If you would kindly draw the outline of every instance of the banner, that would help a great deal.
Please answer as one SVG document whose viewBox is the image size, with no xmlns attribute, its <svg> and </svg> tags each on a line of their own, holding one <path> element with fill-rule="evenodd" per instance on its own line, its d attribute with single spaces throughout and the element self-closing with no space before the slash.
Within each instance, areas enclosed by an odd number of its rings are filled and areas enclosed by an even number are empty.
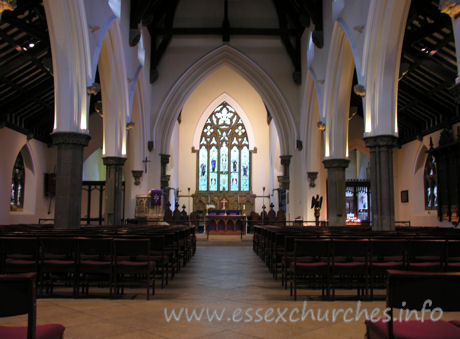
<svg viewBox="0 0 460 339">
<path fill-rule="evenodd" d="M 152 190 L 150 191 L 151 199 L 151 205 L 152 207 L 159 206 L 161 205 L 161 201 L 162 191 L 160 190 Z"/>
</svg>

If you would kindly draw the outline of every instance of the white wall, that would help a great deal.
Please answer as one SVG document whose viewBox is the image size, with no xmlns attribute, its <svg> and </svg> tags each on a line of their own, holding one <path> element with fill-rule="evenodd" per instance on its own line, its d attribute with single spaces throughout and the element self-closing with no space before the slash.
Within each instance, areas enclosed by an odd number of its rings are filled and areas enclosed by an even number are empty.
<svg viewBox="0 0 460 339">
<path fill-rule="evenodd" d="M 56 154 L 54 148 L 50 148 L 45 144 L 34 139 L 27 141 L 26 136 L 10 129 L 3 127 L 0 131 L 0 144 L 8 146 L 1 148 L 0 153 L 1 162 L 0 163 L 0 224 L 37 223 L 39 218 L 54 218 L 54 198 L 51 202 L 50 214 L 48 214 L 50 199 L 44 195 L 44 174 L 53 172 L 56 161 Z M 30 153 L 31 165 L 28 169 L 26 165 L 25 190 L 25 198 L 23 211 L 9 212 L 12 173 L 13 167 L 18 154 L 25 145 Z"/>
<path fill-rule="evenodd" d="M 437 210 L 425 210 L 424 191 L 424 168 L 427 157 L 425 151 L 430 148 L 430 138 L 431 136 L 435 149 L 438 145 L 439 137 L 442 131 L 438 131 L 426 136 L 421 140 L 415 140 L 404 145 L 400 149 L 394 148 L 394 181 L 395 203 L 395 220 L 400 221 L 410 221 L 412 226 L 441 226 L 452 227 L 452 224 L 446 221 L 440 222 L 437 216 Z M 400 195 L 402 190 L 408 190 L 409 195 L 409 199 L 408 203 L 402 203 Z"/>
<path fill-rule="evenodd" d="M 222 94 L 226 93 L 237 101 L 247 115 L 254 132 L 256 145 L 250 145 L 250 148 L 257 147 L 257 153 L 252 153 L 252 192 L 258 195 L 262 195 L 262 187 L 266 187 L 266 195 L 270 186 L 269 171 L 270 158 L 269 127 L 267 123 L 267 113 L 263 102 L 258 94 L 251 85 L 238 74 L 227 66 L 222 66 L 202 82 L 189 97 L 183 108 L 179 128 L 179 175 L 178 186 L 182 193 L 187 192 L 187 187 L 191 187 L 191 193 L 196 192 L 196 153 L 192 153 L 193 138 L 199 119 L 210 103 Z M 256 199 L 256 211 L 261 211 L 262 199 Z M 187 199 L 180 199 L 180 204 L 187 204 Z"/>
</svg>

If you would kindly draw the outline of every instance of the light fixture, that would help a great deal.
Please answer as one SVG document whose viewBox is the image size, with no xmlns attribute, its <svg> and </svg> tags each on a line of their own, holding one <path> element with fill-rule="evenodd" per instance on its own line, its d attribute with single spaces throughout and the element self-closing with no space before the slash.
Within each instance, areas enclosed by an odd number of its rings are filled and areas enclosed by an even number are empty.
<svg viewBox="0 0 460 339">
<path fill-rule="evenodd" d="M 134 129 L 135 123 L 131 121 L 126 124 L 126 128 L 127 130 L 131 130 L 133 127 Z"/>
<path fill-rule="evenodd" d="M 11 11 L 15 10 L 17 6 L 16 1 L 17 0 L 0 0 L 0 13 L 1 13 L 6 10 L 10 10 Z"/>
<path fill-rule="evenodd" d="M 320 120 L 317 124 L 318 129 L 322 132 L 325 131 L 326 127 L 325 123 L 321 121 Z"/>
<path fill-rule="evenodd" d="M 97 95 L 100 91 L 101 90 L 100 85 L 99 83 L 93 83 L 92 85 L 87 87 L 87 94 L 90 95 Z"/>
<path fill-rule="evenodd" d="M 31 42 L 31 43 L 28 44 L 29 48 L 31 48 L 35 47 L 35 44 Z"/>
<path fill-rule="evenodd" d="M 357 84 L 353 87 L 353 89 L 354 93 L 359 96 L 362 97 L 364 97 L 366 94 L 366 90 L 364 86 L 365 85 Z"/>
</svg>

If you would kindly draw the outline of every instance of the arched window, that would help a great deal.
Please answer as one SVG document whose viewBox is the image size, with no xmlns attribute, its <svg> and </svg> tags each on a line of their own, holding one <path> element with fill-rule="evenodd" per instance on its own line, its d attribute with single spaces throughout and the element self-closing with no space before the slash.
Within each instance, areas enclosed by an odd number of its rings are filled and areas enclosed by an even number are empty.
<svg viewBox="0 0 460 339">
<path fill-rule="evenodd" d="M 23 209 L 24 203 L 24 190 L 25 176 L 24 161 L 21 152 L 17 156 L 14 166 L 12 174 L 10 207 L 10 210 L 14 211 Z"/>
<path fill-rule="evenodd" d="M 246 192 L 250 191 L 250 171 L 251 163 L 248 138 L 245 126 L 239 115 L 228 103 L 224 101 L 219 105 L 214 110 L 207 119 L 202 131 L 200 139 L 200 146 L 198 154 L 198 191 L 222 192 L 224 191 L 239 192 L 237 191 Z"/>
<path fill-rule="evenodd" d="M 425 200 L 425 209 L 432 210 L 437 208 L 437 170 L 435 160 L 432 154 L 429 151 L 428 156 L 425 164 L 424 175 Z"/>
</svg>

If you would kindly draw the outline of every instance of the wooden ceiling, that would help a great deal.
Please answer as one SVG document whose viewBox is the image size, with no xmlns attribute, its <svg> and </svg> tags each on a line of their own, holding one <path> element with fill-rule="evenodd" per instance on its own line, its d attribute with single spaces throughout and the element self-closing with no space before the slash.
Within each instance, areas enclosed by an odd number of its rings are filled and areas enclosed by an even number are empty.
<svg viewBox="0 0 460 339">
<path fill-rule="evenodd" d="M 54 115 L 54 90 L 50 44 L 45 13 L 41 1 L 25 1 L 18 0 L 16 10 L 2 12 L 0 28 L 0 125 L 9 127 L 25 134 L 30 138 L 35 138 L 49 143 L 49 135 L 52 130 Z"/>
<path fill-rule="evenodd" d="M 450 17 L 440 12 L 437 1 L 429 0 L 412 1 L 406 29 L 401 64 L 398 99 L 398 119 L 400 143 L 403 144 L 459 121 L 459 109 L 452 90 L 457 73 L 455 46 Z M 50 43 L 42 0 L 17 0 L 17 10 L 3 12 L 0 23 L 0 127 L 6 126 L 33 138 L 49 143 L 54 119 L 54 90 Z M 235 27 L 227 15 L 231 11 L 232 1 L 222 0 L 221 25 L 213 27 L 174 27 L 174 19 L 180 0 L 131 0 L 129 39 L 132 46 L 140 40 L 139 23 L 148 28 L 152 38 L 150 80 L 155 81 L 158 77 L 158 66 L 170 42 L 175 36 L 194 35 L 208 35 L 221 36 L 223 42 L 229 42 L 235 36 L 271 36 L 280 38 L 291 61 L 293 80 L 298 84 L 301 80 L 301 53 L 300 38 L 304 29 L 314 23 L 313 41 L 318 48 L 323 48 L 322 0 L 271 0 L 276 11 L 277 23 L 266 27 Z M 358 107 L 352 111 L 362 115 L 362 100 L 352 93 L 351 106 Z M 94 103 L 89 109 L 94 110 Z"/>
</svg>

